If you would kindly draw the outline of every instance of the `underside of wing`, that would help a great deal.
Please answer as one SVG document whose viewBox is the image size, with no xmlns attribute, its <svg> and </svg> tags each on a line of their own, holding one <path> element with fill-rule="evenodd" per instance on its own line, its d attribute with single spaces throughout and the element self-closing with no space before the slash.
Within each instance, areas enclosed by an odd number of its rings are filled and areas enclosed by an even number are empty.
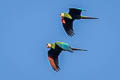
<svg viewBox="0 0 120 80">
<path fill-rule="evenodd" d="M 48 59 L 52 67 L 55 71 L 59 71 L 60 67 L 59 69 L 58 58 L 58 57 L 61 51 L 57 51 L 53 49 L 50 49 L 48 52 Z"/>
<path fill-rule="evenodd" d="M 65 22 L 64 24 L 63 22 L 63 26 L 65 31 L 69 36 L 73 36 L 74 35 L 73 26 L 73 19 L 64 18 Z"/>
</svg>

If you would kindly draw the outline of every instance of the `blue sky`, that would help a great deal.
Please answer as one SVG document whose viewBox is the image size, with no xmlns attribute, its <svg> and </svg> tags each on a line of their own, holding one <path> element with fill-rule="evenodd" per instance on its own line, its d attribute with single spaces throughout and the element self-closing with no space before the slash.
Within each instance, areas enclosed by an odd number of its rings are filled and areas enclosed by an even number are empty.
<svg viewBox="0 0 120 80">
<path fill-rule="evenodd" d="M 119 6 L 120 0 L 1 0 L 0 3 L 0 60 L 0 80 L 57 80 L 120 80 L 119 73 L 120 75 L 120 41 L 120 24 L 119 20 L 120 18 L 119 14 L 120 14 Z M 77 51 L 73 53 L 66 52 L 62 52 L 59 58 L 59 61 L 61 69 L 59 72 L 54 72 L 51 67 L 48 61 L 47 54 L 48 50 L 46 47 L 46 43 L 51 42 L 61 41 L 69 43 L 72 46 L 78 48 L 88 49 L 88 52 L 81 52 Z M 78 8 L 82 8 L 88 11 L 82 12 L 82 15 L 89 16 L 97 17 L 101 19 L 95 20 L 79 20 L 74 22 L 74 26 L 75 36 L 71 38 L 65 33 L 61 23 L 60 16 L 60 12 L 68 12 L 68 8 L 73 8 L 71 7 Z"/>
</svg>

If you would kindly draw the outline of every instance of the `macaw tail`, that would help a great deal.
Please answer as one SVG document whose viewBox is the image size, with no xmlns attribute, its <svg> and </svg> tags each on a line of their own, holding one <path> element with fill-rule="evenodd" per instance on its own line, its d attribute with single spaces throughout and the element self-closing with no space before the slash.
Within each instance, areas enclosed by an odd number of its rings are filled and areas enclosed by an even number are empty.
<svg viewBox="0 0 120 80">
<path fill-rule="evenodd" d="M 98 19 L 100 18 L 91 17 L 85 16 L 81 16 L 81 19 Z"/>
<path fill-rule="evenodd" d="M 70 48 L 73 50 L 77 50 L 84 51 L 88 51 L 88 50 L 76 48 Z"/>
</svg>

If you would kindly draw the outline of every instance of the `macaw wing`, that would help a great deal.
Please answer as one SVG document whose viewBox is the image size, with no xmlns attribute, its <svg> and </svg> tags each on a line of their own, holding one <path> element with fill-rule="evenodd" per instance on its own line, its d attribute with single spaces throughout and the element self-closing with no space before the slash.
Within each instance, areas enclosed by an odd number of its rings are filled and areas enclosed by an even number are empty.
<svg viewBox="0 0 120 80">
<path fill-rule="evenodd" d="M 70 8 L 69 9 L 69 13 L 72 17 L 77 15 L 81 15 L 82 9 Z"/>
<path fill-rule="evenodd" d="M 48 52 L 48 59 L 52 67 L 55 71 L 59 71 L 60 67 L 59 69 L 58 61 L 58 57 L 61 51 L 57 51 L 53 49 L 50 49 Z"/>
<path fill-rule="evenodd" d="M 71 48 L 69 44 L 68 43 L 60 42 L 56 42 L 56 46 L 57 45 L 64 50 L 69 51 L 71 51 Z"/>
<path fill-rule="evenodd" d="M 65 20 L 65 23 L 62 23 L 65 31 L 69 36 L 73 36 L 74 35 L 73 24 L 73 19 L 64 18 L 63 20 Z"/>
</svg>

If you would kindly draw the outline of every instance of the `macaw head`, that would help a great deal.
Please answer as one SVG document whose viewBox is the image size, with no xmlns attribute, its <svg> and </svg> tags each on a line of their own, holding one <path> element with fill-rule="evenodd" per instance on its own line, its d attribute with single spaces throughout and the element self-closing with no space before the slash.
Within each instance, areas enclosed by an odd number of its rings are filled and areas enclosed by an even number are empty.
<svg viewBox="0 0 120 80">
<path fill-rule="evenodd" d="M 60 16 L 61 18 L 65 18 L 72 19 L 71 15 L 67 13 L 61 13 Z"/>
<path fill-rule="evenodd" d="M 47 43 L 46 47 L 49 48 L 51 48 L 53 46 L 49 43 Z"/>
<path fill-rule="evenodd" d="M 60 16 L 62 19 L 64 17 L 64 13 L 61 13 Z"/>
</svg>

